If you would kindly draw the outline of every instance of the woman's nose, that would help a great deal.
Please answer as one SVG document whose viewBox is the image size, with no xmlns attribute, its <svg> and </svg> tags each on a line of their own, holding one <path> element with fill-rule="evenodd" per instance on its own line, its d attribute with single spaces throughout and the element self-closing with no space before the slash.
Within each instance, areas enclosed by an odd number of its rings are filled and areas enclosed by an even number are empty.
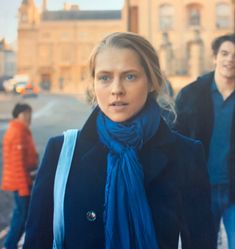
<svg viewBox="0 0 235 249">
<path fill-rule="evenodd" d="M 112 87 L 111 91 L 112 95 L 123 95 L 125 94 L 125 90 L 121 81 L 119 80 L 121 79 L 114 79 L 112 83 Z"/>
</svg>

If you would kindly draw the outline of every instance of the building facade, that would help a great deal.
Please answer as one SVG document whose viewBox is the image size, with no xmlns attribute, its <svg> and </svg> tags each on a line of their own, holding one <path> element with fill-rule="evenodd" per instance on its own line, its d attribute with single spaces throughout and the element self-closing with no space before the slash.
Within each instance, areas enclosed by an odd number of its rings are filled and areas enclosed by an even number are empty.
<svg viewBox="0 0 235 249">
<path fill-rule="evenodd" d="M 45 88 L 62 89 L 69 87 L 75 88 L 84 81 L 88 57 L 92 49 L 103 36 L 114 31 L 126 31 L 125 27 L 126 23 L 124 15 L 121 10 L 113 11 L 81 11 L 78 6 L 65 4 L 64 9 L 57 11 L 47 11 L 45 1 L 43 1 L 43 11 L 39 12 L 33 0 L 24 0 L 19 10 L 18 39 L 18 50 L 17 65 L 18 73 L 28 74 L 33 82 Z"/>
<path fill-rule="evenodd" d="M 6 43 L 4 39 L 3 39 L 1 40 L 0 41 L 0 78 L 8 78 L 12 76 L 16 73 L 16 52 Z"/>
<path fill-rule="evenodd" d="M 234 2 L 229 0 L 125 0 L 121 10 L 109 11 L 87 11 L 79 10 L 79 6 L 66 4 L 63 10 L 55 11 L 48 11 L 46 0 L 42 0 L 42 11 L 35 6 L 34 0 L 23 0 L 19 12 L 17 68 L 18 73 L 29 74 L 33 82 L 39 84 L 43 87 L 55 89 L 63 89 L 67 87 L 77 87 L 82 86 L 86 78 L 86 67 L 89 54 L 97 42 L 106 34 L 116 31 L 130 31 L 138 33 L 149 39 L 158 51 L 162 69 L 168 77 L 179 75 L 187 75 L 192 77 L 212 69 L 211 41 L 217 36 L 234 31 Z"/>
<path fill-rule="evenodd" d="M 135 22 L 133 30 L 147 37 L 154 45 L 157 49 L 161 59 L 162 69 L 169 75 L 188 75 L 195 76 L 212 68 L 211 41 L 217 36 L 232 32 L 234 32 L 234 1 L 228 0 L 155 0 L 148 0 L 144 1 L 138 0 L 129 0 L 129 4 L 134 11 L 133 13 Z"/>
</svg>

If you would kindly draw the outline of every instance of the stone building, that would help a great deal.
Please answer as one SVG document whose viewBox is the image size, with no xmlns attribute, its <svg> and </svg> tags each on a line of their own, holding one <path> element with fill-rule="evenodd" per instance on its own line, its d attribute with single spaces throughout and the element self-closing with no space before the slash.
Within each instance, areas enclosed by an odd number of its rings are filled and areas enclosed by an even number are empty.
<svg viewBox="0 0 235 249">
<path fill-rule="evenodd" d="M 97 42 L 106 34 L 115 31 L 126 31 L 126 26 L 125 16 L 121 10 L 107 11 L 81 11 L 77 5 L 73 5 L 65 4 L 64 9 L 57 11 L 48 11 L 46 7 L 46 0 L 43 1 L 43 8 L 40 13 L 33 0 L 23 0 L 19 12 L 18 35 L 18 58 L 17 63 L 18 73 L 28 74 L 32 81 L 40 85 L 45 88 L 63 89 L 65 87 L 75 87 L 84 80 L 85 76 L 87 60 L 90 52 Z"/>
<path fill-rule="evenodd" d="M 186 75 L 195 76 L 212 68 L 211 41 L 217 36 L 231 32 L 234 32 L 234 1 L 228 0 L 148 0 L 144 1 L 140 0 L 129 0 L 130 9 L 134 10 L 129 14 L 134 17 L 129 18 L 134 21 L 133 30 L 147 37 L 154 45 L 157 49 L 161 59 L 162 69 L 169 75 Z"/>
<path fill-rule="evenodd" d="M 215 37 L 227 33 L 234 31 L 234 3 L 230 0 L 131 0 L 125 0 L 121 10 L 88 11 L 80 10 L 78 5 L 65 4 L 63 10 L 53 11 L 47 10 L 47 0 L 42 0 L 41 10 L 35 6 L 34 0 L 23 0 L 19 10 L 17 67 L 18 73 L 30 74 L 32 81 L 44 87 L 58 89 L 81 86 L 85 78 L 86 65 L 89 54 L 97 42 L 106 34 L 116 31 L 130 31 L 139 33 L 151 41 L 159 53 L 162 69 L 168 77 L 178 75 L 187 75 L 192 77 L 212 69 L 211 42 Z"/>
<path fill-rule="evenodd" d="M 15 51 L 11 48 L 9 44 L 8 45 L 4 39 L 1 39 L 0 42 L 0 79 L 8 78 L 12 76 L 16 73 L 16 55 Z"/>
</svg>

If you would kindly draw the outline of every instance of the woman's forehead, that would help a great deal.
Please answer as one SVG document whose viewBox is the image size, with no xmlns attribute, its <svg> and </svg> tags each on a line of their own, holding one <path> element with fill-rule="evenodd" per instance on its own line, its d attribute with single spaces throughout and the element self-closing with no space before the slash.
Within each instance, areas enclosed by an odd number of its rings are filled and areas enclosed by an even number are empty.
<svg viewBox="0 0 235 249">
<path fill-rule="evenodd" d="M 97 71 L 98 69 L 122 66 L 131 67 L 142 67 L 139 56 L 133 49 L 125 48 L 114 48 L 110 47 L 112 48 L 107 48 L 103 50 L 98 54 L 97 55 L 95 61 L 95 70 Z"/>
</svg>

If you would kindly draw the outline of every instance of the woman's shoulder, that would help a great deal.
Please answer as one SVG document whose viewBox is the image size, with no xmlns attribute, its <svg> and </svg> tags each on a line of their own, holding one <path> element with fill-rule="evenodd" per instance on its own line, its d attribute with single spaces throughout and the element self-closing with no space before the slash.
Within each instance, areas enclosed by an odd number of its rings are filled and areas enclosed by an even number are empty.
<svg viewBox="0 0 235 249">
<path fill-rule="evenodd" d="M 53 148 L 57 147 L 61 147 L 63 143 L 64 138 L 63 134 L 59 135 L 58 135 L 50 137 L 49 138 L 47 142 L 46 148 L 47 147 L 55 147 Z"/>
<path fill-rule="evenodd" d="M 177 156 L 179 162 L 180 160 L 180 167 L 182 167 L 182 170 L 191 175 L 191 176 L 194 175 L 194 179 L 197 175 L 199 175 L 206 172 L 206 160 L 204 148 L 202 143 L 198 140 L 193 139 L 189 137 L 183 135 L 177 132 L 173 132 L 176 138 L 175 148 L 175 153 Z"/>
<path fill-rule="evenodd" d="M 63 144 L 64 138 L 64 136 L 62 135 L 57 135 L 59 136 L 54 136 L 49 138 L 47 144 L 45 148 L 44 155 L 44 159 L 47 160 L 48 160 L 48 158 L 52 159 L 54 158 L 58 158 L 59 155 Z"/>
<path fill-rule="evenodd" d="M 153 140 L 155 143 L 156 144 L 165 144 L 168 149 L 171 150 L 180 150 L 178 151 L 184 150 L 188 151 L 195 147 L 202 146 L 200 141 L 189 137 L 182 134 L 176 130 L 173 130 L 175 129 L 169 127 L 163 119 L 162 119 L 158 132 L 157 131 L 156 135 Z"/>
<path fill-rule="evenodd" d="M 47 144 L 47 146 L 61 146 L 63 142 L 64 138 L 63 134 L 55 136 L 49 138 Z"/>
<path fill-rule="evenodd" d="M 202 162 L 205 158 L 205 156 L 203 144 L 198 140 L 185 136 L 176 131 L 172 131 L 174 138 L 175 136 L 175 141 L 173 144 L 173 149 L 175 152 L 176 157 L 181 159 L 181 161 L 185 161 L 187 164 L 191 161 L 197 161 L 200 159 Z"/>
<path fill-rule="evenodd" d="M 45 153 L 46 158 L 49 154 L 50 157 L 58 157 L 58 156 L 60 153 L 61 149 L 63 145 L 65 134 L 69 134 L 67 133 L 73 131 L 71 130 L 68 130 L 63 133 L 63 134 L 51 137 L 49 139 L 47 143 L 47 144 L 46 148 Z M 79 135 L 80 131 L 79 130 L 72 130 L 74 131 L 78 132 Z"/>
<path fill-rule="evenodd" d="M 177 131 L 173 130 L 172 132 L 176 139 L 177 143 L 180 143 L 182 146 L 191 148 L 196 146 L 200 146 L 203 144 L 200 141 L 200 140 L 195 139 L 184 135 Z"/>
</svg>

